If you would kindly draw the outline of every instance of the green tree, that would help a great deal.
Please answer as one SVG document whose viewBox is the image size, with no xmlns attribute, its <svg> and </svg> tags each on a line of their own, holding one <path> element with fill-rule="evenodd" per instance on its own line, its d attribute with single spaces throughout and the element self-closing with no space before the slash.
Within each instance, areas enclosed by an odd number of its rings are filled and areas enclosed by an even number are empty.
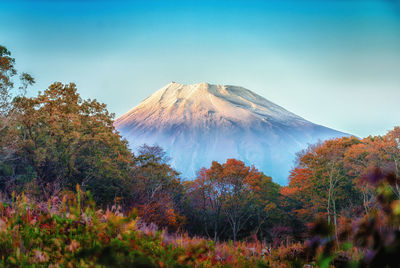
<svg viewBox="0 0 400 268">
<path fill-rule="evenodd" d="M 94 100 L 82 100 L 77 91 L 75 84 L 64 85 L 60 83 L 54 83 L 45 91 L 32 98 L 20 97 L 15 100 L 15 105 L 18 116 L 18 129 L 21 142 L 18 154 L 19 158 L 15 168 L 19 172 L 25 173 L 29 167 L 34 173 L 34 183 L 39 189 L 39 195 L 45 199 L 65 188 L 74 188 L 76 184 L 80 184 L 83 188 L 91 191 L 97 201 L 103 204 L 112 201 L 115 197 L 124 195 L 124 181 L 127 179 L 131 158 L 126 142 L 121 140 L 113 125 L 113 115 L 108 112 L 105 105 Z"/>
<path fill-rule="evenodd" d="M 270 236 L 270 230 L 274 224 L 282 223 L 284 216 L 282 213 L 280 196 L 280 186 L 272 181 L 272 178 L 261 173 L 261 177 L 257 180 L 254 180 L 251 185 L 251 192 L 253 196 L 252 198 L 254 203 L 254 213 L 252 216 L 252 225 L 250 225 L 253 230 L 251 230 L 255 235 L 262 239 L 264 239 Z"/>
<path fill-rule="evenodd" d="M 28 73 L 21 73 L 18 80 L 14 81 L 16 76 L 18 76 L 18 72 L 15 68 L 15 59 L 11 56 L 11 52 L 5 47 L 0 45 L 0 161 L 2 166 L 7 166 L 6 160 L 12 158 L 16 150 L 16 146 L 18 138 L 15 134 L 15 122 L 16 120 L 15 113 L 13 109 L 12 101 L 13 97 L 24 95 L 28 86 L 34 84 L 34 80 Z M 21 85 L 17 88 L 15 88 L 15 82 Z"/>
<path fill-rule="evenodd" d="M 133 164 L 130 171 L 130 205 L 139 208 L 139 214 L 144 221 L 148 223 L 153 223 L 161 227 L 166 227 L 171 230 L 175 230 L 183 224 L 184 219 L 180 214 L 182 209 L 181 205 L 183 197 L 183 187 L 179 177 L 179 173 L 172 168 L 168 163 L 170 159 L 162 148 L 156 145 L 152 146 L 144 144 L 138 149 L 138 154 L 133 156 Z"/>
</svg>

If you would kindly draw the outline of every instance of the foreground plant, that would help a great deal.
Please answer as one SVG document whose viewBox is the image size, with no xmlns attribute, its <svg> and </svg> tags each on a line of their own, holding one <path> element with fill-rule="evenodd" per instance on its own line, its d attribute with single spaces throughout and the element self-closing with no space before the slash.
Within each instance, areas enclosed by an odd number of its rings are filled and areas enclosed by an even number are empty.
<svg viewBox="0 0 400 268">
<path fill-rule="evenodd" d="M 91 198 L 89 193 L 83 193 L 77 186 L 77 193 L 66 192 L 62 199 L 55 197 L 46 204 L 30 203 L 25 195 L 13 196 L 12 203 L 0 203 L 0 266 L 13 266 L 90 267 L 96 266 L 131 267 L 229 267 L 266 266 L 265 262 L 256 254 L 247 249 L 248 245 L 240 244 L 236 247 L 226 244 L 216 244 L 210 240 L 199 238 L 191 238 L 186 235 L 171 235 L 163 231 L 159 231 L 154 226 L 143 224 L 133 211 L 127 215 L 120 213 L 118 205 L 106 210 L 96 210 L 95 205 Z"/>
</svg>

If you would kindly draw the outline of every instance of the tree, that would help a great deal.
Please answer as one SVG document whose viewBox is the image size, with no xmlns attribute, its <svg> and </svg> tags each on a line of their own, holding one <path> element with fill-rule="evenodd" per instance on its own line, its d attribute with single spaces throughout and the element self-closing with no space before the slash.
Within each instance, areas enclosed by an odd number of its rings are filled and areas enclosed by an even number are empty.
<svg viewBox="0 0 400 268">
<path fill-rule="evenodd" d="M 156 145 L 152 146 L 144 145 L 138 149 L 138 155 L 133 157 L 133 162 L 130 173 L 130 205 L 139 208 L 139 214 L 144 221 L 148 223 L 153 223 L 161 227 L 166 227 L 172 230 L 178 229 L 183 223 L 184 219 L 180 214 L 181 209 L 179 206 L 183 197 L 183 187 L 180 181 L 179 174 L 168 164 L 169 158 L 164 150 L 160 147 Z"/>
<path fill-rule="evenodd" d="M 315 204 L 321 204 L 320 197 L 314 189 L 312 182 L 312 173 L 310 169 L 306 168 L 299 167 L 295 167 L 290 173 L 289 178 L 289 185 L 281 188 L 281 194 L 288 199 L 296 201 L 293 206 L 293 210 L 301 220 L 306 222 L 311 221 L 313 217 L 319 213 L 319 206 Z"/>
<path fill-rule="evenodd" d="M 272 181 L 272 178 L 261 173 L 261 177 L 259 179 L 251 181 L 251 194 L 253 195 L 254 209 L 254 213 L 252 216 L 252 221 L 253 223 L 251 232 L 260 238 L 266 238 L 268 235 L 271 236 L 271 232 L 269 232 L 269 229 L 272 229 L 272 225 L 279 222 L 282 223 L 283 218 L 281 206 L 280 201 L 280 186 Z"/>
<path fill-rule="evenodd" d="M 11 57 L 11 52 L 7 50 L 4 46 L 0 46 L 0 115 L 3 117 L 7 116 L 9 112 L 11 104 L 12 92 L 13 87 L 14 89 L 13 76 L 17 75 L 17 71 L 14 66 L 15 62 L 15 59 Z"/>
<path fill-rule="evenodd" d="M 13 97 L 24 95 L 28 86 L 34 84 L 34 80 L 28 73 L 21 73 L 18 82 L 20 85 L 18 89 L 15 89 L 14 84 L 14 77 L 18 75 L 18 72 L 15 68 L 15 59 L 11 57 L 11 52 L 5 47 L 0 45 L 0 161 L 4 167 L 5 161 L 12 157 L 15 152 L 18 138 L 15 134 L 15 113 L 13 109 L 12 101 Z"/>
<path fill-rule="evenodd" d="M 363 203 L 363 207 L 366 215 L 369 213 L 371 207 L 373 207 L 375 203 L 376 191 L 375 187 L 373 187 L 363 179 L 373 168 L 379 167 L 383 165 L 382 160 L 380 153 L 382 146 L 384 146 L 384 142 L 382 137 L 368 137 L 361 140 L 361 142 L 350 147 L 345 154 L 345 165 L 349 171 L 349 175 L 355 178 L 356 184 L 362 195 Z"/>
<path fill-rule="evenodd" d="M 271 179 L 261 173 L 253 167 L 248 167 L 241 161 L 234 159 L 229 159 L 223 164 L 214 161 L 209 169 L 202 168 L 199 172 L 197 178 L 193 183 L 188 184 L 188 191 L 196 215 L 198 216 L 193 219 L 201 221 L 204 229 L 204 233 L 215 240 L 221 239 L 228 226 L 231 234 L 229 237 L 236 241 L 240 233 L 249 235 L 254 230 L 249 230 L 250 225 L 256 228 L 256 233 L 258 233 L 261 227 L 271 219 L 272 212 L 277 206 L 275 202 L 278 198 L 279 192 L 279 187 L 272 183 Z"/>
<path fill-rule="evenodd" d="M 291 173 L 289 185 L 283 192 L 288 196 L 298 199 L 303 205 L 304 210 L 300 210 L 301 213 L 316 213 L 313 215 L 325 214 L 328 222 L 333 222 L 337 235 L 337 218 L 341 211 L 351 210 L 352 206 L 357 206 L 360 202 L 359 193 L 355 187 L 354 179 L 345 168 L 345 154 L 349 148 L 361 142 L 356 137 L 345 137 L 326 141 L 324 143 L 313 146 L 298 155 L 298 165 Z"/>
<path fill-rule="evenodd" d="M 64 85 L 60 83 L 54 83 L 45 91 L 32 98 L 20 97 L 15 100 L 15 107 L 18 117 L 18 132 L 21 141 L 19 145 L 18 159 L 15 163 L 15 174 L 26 174 L 28 169 L 32 171 L 32 177 L 27 179 L 38 187 L 39 196 L 46 199 L 65 188 L 74 188 L 76 184 L 80 184 L 83 188 L 91 191 L 98 202 L 104 204 L 112 201 L 115 197 L 123 195 L 124 187 L 124 180 L 126 180 L 131 162 L 131 155 L 127 147 L 127 143 L 121 140 L 113 125 L 113 115 L 108 112 L 105 105 L 93 100 L 82 100 L 77 91 L 75 84 Z"/>
<path fill-rule="evenodd" d="M 384 137 L 384 141 L 387 146 L 382 147 L 383 151 L 384 158 L 389 164 L 388 166 L 389 172 L 393 172 L 397 178 L 400 178 L 400 127 L 395 127 L 393 130 L 388 132 Z M 396 182 L 392 188 L 393 191 L 396 195 L 399 200 L 400 198 L 400 180 L 396 180 Z"/>
<path fill-rule="evenodd" d="M 364 179 L 372 170 L 379 168 L 389 173 L 390 172 L 394 173 L 399 178 L 400 146 L 400 128 L 396 127 L 395 129 L 389 132 L 384 136 L 369 137 L 362 139 L 360 143 L 353 146 L 345 153 L 345 162 L 349 170 L 350 175 L 355 176 L 357 184 L 363 196 L 363 205 L 366 214 L 368 214 L 370 209 L 376 204 L 376 189 Z M 400 199 L 400 191 L 399 182 L 396 182 L 391 186 L 394 193 Z"/>
<path fill-rule="evenodd" d="M 201 222 L 202 230 L 205 234 L 216 242 L 225 231 L 227 226 L 224 223 L 225 220 L 223 216 L 222 207 L 222 200 L 219 190 L 218 192 L 220 182 L 219 177 L 221 173 L 222 165 L 214 161 L 210 169 L 203 168 L 198 172 L 197 179 L 191 183 L 186 183 L 186 192 L 190 199 L 190 205 L 189 212 L 192 216 L 192 222 Z"/>
</svg>

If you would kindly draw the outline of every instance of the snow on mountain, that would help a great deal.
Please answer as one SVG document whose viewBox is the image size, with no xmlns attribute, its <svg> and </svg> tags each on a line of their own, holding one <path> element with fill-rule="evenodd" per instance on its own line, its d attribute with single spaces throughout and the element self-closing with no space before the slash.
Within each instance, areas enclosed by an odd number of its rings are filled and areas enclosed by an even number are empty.
<svg viewBox="0 0 400 268">
<path fill-rule="evenodd" d="M 197 171 L 202 167 L 209 167 L 213 160 L 224 162 L 228 158 L 236 158 L 254 166 L 281 184 L 287 184 L 287 178 L 290 170 L 293 166 L 296 152 L 306 148 L 310 144 L 331 138 L 350 135 L 338 131 L 314 124 L 292 113 L 245 88 L 226 85 L 213 85 L 206 83 L 187 85 L 171 82 L 147 98 L 141 103 L 116 120 L 114 125 L 128 141 L 133 150 L 145 143 L 150 145 L 157 144 L 164 148 L 172 159 L 171 164 L 180 172 L 184 178 L 190 179 L 195 177 Z"/>
</svg>

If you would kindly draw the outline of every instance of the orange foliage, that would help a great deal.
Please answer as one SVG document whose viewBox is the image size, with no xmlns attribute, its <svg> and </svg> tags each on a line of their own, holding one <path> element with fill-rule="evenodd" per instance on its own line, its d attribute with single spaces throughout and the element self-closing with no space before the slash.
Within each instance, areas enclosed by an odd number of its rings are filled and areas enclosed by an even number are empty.
<svg viewBox="0 0 400 268">
<path fill-rule="evenodd" d="M 153 223 L 159 227 L 166 228 L 172 231 L 176 231 L 183 223 L 183 217 L 175 213 L 172 202 L 166 197 L 162 199 L 140 205 L 136 206 L 138 207 L 139 216 L 146 222 L 149 223 Z"/>
</svg>

